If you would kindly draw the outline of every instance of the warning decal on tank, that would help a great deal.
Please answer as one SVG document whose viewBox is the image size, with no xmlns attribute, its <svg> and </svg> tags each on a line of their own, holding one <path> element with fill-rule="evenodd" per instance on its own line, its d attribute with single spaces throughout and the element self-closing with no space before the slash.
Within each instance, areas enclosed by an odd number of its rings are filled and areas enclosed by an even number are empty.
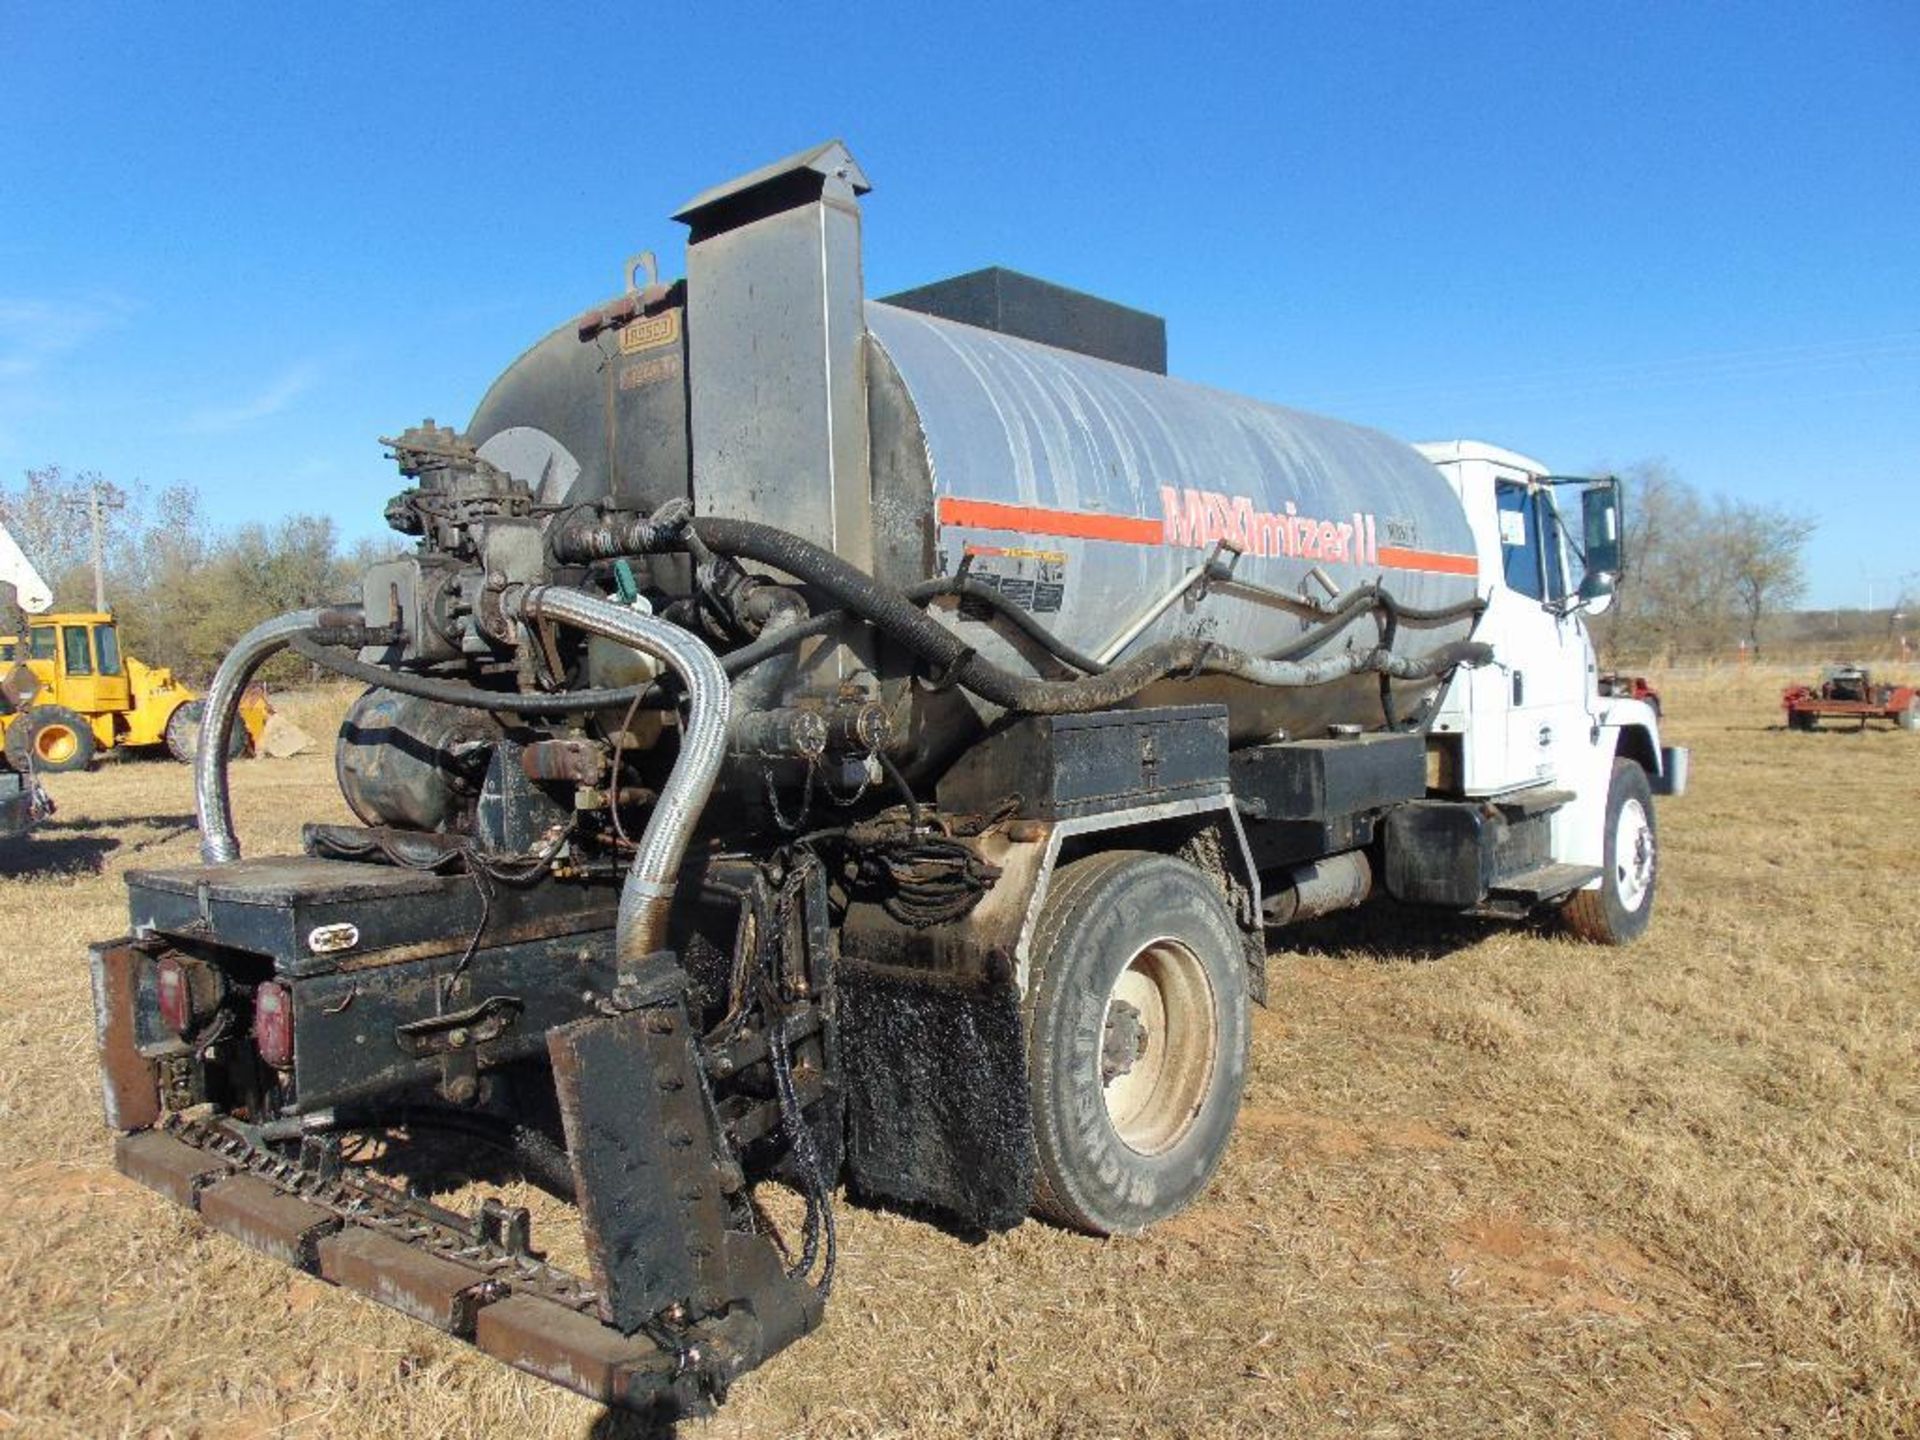
<svg viewBox="0 0 1920 1440">
<path fill-rule="evenodd" d="M 669 309 L 654 315 L 636 318 L 619 331 L 619 348 L 624 355 L 677 343 L 681 333 L 681 310 Z"/>
<path fill-rule="evenodd" d="M 943 496 L 937 513 L 941 525 L 1015 532 L 1023 534 L 1206 550 L 1221 542 L 1244 554 L 1470 576 L 1478 574 L 1477 557 L 1379 543 L 1377 517 L 1362 511 L 1337 519 L 1301 514 L 1291 500 L 1278 511 L 1258 510 L 1249 497 L 1161 486 L 1162 519 L 1116 516 Z"/>
<path fill-rule="evenodd" d="M 1020 547 L 967 546 L 964 551 L 963 573 L 969 580 L 998 592 L 1004 598 L 1020 608 L 1036 614 L 1056 613 L 1063 607 L 1067 558 L 1062 552 Z M 983 620 L 991 617 L 991 609 L 982 601 L 962 595 L 958 611 L 962 619 Z"/>
</svg>

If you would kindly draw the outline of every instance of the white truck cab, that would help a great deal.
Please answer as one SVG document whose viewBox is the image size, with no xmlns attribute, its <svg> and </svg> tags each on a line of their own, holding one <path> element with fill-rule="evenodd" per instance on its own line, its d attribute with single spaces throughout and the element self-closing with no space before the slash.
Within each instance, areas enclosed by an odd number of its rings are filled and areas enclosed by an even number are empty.
<svg viewBox="0 0 1920 1440">
<path fill-rule="evenodd" d="M 1617 575 L 1620 527 L 1617 483 L 1607 479 L 1568 480 L 1525 455 L 1483 442 L 1459 440 L 1417 445 L 1455 489 L 1474 531 L 1485 612 L 1474 634 L 1494 648 L 1493 663 L 1457 671 L 1440 702 L 1432 732 L 1455 769 L 1452 787 L 1463 797 L 1511 800 L 1542 791 L 1565 797 L 1551 815 L 1551 858 L 1555 864 L 1596 868 L 1600 872 L 1580 888 L 1586 892 L 1622 891 L 1630 908 L 1646 904 L 1636 887 L 1652 884 L 1654 831 L 1651 805 L 1616 768 L 1623 761 L 1639 769 L 1647 794 L 1681 794 L 1687 772 L 1685 752 L 1660 743 L 1658 715 L 1645 701 L 1600 695 L 1596 659 L 1585 616 L 1605 610 Z M 1572 488 L 1583 496 L 1578 532 L 1564 521 L 1556 496 Z"/>
</svg>

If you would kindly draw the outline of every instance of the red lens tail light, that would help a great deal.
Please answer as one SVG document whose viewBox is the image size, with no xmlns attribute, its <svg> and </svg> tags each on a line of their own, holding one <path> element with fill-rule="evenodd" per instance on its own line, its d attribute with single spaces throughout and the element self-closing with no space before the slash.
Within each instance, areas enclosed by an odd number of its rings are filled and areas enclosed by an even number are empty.
<svg viewBox="0 0 1920 1440">
<path fill-rule="evenodd" d="M 158 1007 L 163 1023 L 176 1034 L 185 1036 L 194 1023 L 194 1009 L 188 977 L 177 959 L 170 955 L 160 959 L 155 966 Z"/>
<path fill-rule="evenodd" d="M 260 1056 L 269 1065 L 277 1069 L 289 1068 L 293 1058 L 293 1020 L 291 996 L 286 987 L 274 982 L 264 982 L 254 992 L 254 1014 L 252 1032 Z"/>
</svg>

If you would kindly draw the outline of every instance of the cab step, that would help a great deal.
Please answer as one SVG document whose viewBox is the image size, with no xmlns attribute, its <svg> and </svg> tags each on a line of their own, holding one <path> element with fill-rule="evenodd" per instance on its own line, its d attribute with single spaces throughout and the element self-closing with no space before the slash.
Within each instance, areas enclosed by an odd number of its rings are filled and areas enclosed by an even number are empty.
<svg viewBox="0 0 1920 1440">
<path fill-rule="evenodd" d="M 1602 872 L 1598 866 L 1558 863 L 1547 863 L 1500 879 L 1491 888 L 1486 898 L 1474 913 L 1503 918 L 1523 918 L 1542 905 L 1563 898 L 1601 876 Z"/>
</svg>

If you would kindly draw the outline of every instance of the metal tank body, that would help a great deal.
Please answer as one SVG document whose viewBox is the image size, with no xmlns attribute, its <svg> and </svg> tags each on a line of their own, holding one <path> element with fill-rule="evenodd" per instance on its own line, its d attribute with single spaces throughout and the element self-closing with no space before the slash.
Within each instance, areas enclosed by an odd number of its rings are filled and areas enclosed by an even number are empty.
<svg viewBox="0 0 1920 1440">
<path fill-rule="evenodd" d="M 1310 652 L 1295 648 L 1314 623 L 1272 602 L 1272 592 L 1325 602 L 1370 582 L 1416 610 L 1455 608 L 1476 594 L 1474 543 L 1462 508 L 1442 474 L 1409 446 L 1380 433 L 862 296 L 860 200 L 867 182 L 842 146 L 832 142 L 705 193 L 675 216 L 691 227 L 685 283 L 647 286 L 550 334 L 500 377 L 476 412 L 467 437 L 555 508 L 603 498 L 638 511 L 689 494 L 699 514 L 772 524 L 827 547 L 895 589 L 964 569 L 1080 651 L 1114 661 L 1158 640 L 1197 635 L 1254 655 L 1305 659 L 1334 647 L 1373 648 L 1380 630 L 1364 612 Z M 996 712 L 971 696 L 910 684 L 907 664 L 850 631 L 847 649 L 821 643 L 782 689 L 788 698 L 875 673 L 913 770 L 934 772 Z M 1227 702 L 1235 743 L 1386 723 L 1378 679 L 1366 674 L 1307 689 L 1272 689 L 1217 677 L 1160 682 L 1134 703 Z M 948 598 L 933 611 L 989 660 L 1036 674 L 1063 673 L 1033 645 Z M 1442 624 L 1402 626 L 1394 649 L 1415 656 L 1467 637 L 1474 621 L 1466 614 Z M 1396 723 L 1424 726 L 1440 681 L 1396 685 Z M 686 583 L 681 562 L 660 556 L 651 579 L 674 594 Z M 1210 561 L 1232 560 L 1231 581 L 1195 584 Z"/>
<path fill-rule="evenodd" d="M 1312 623 L 1228 587 L 1191 584 L 1221 541 L 1239 552 L 1233 579 L 1293 595 L 1329 599 L 1316 568 L 1340 591 L 1377 580 L 1406 606 L 1437 610 L 1474 598 L 1477 566 L 1465 513 L 1442 475 L 1412 448 L 1379 432 L 885 304 L 868 301 L 865 313 L 877 354 L 869 372 L 875 422 L 873 489 L 876 513 L 926 513 L 930 527 L 924 563 L 941 575 L 959 570 L 996 587 L 1076 648 L 1104 659 L 1121 658 L 1156 640 L 1196 634 L 1254 654 L 1269 655 L 1297 640 Z M 1378 728 L 1383 721 L 1377 680 L 1363 675 L 1334 685 L 1281 692 L 1218 679 L 1165 683 L 1143 694 L 1141 704 L 1223 699 L 1231 705 L 1235 741 L 1316 734 L 1339 722 Z M 1398 649 L 1417 654 L 1468 635 L 1470 619 L 1401 632 Z M 1020 663 L 987 623 L 956 619 L 970 644 L 1003 663 Z M 1375 624 L 1364 616 L 1321 647 L 1370 647 L 1379 640 Z M 1395 704 L 1402 718 L 1423 719 L 1419 701 L 1438 687 L 1430 682 L 1404 687 Z M 1184 592 L 1140 630 L 1135 625 L 1173 592 Z M 905 411 L 918 448 L 894 433 Z"/>
<path fill-rule="evenodd" d="M 895 586 L 959 571 L 996 588 L 1075 648 L 1113 660 L 1161 639 L 1195 634 L 1262 656 L 1291 645 L 1312 623 L 1226 587 L 1190 585 L 1221 541 L 1235 550 L 1234 579 L 1289 594 L 1329 599 L 1318 570 L 1340 591 L 1378 580 L 1405 606 L 1435 610 L 1472 598 L 1477 584 L 1472 540 L 1461 506 L 1440 473 L 1408 446 L 1379 432 L 871 300 L 864 304 L 875 571 Z M 532 482 L 543 502 L 562 506 L 603 498 L 646 509 L 688 489 L 688 395 L 682 379 L 686 345 L 699 345 L 698 318 L 674 307 L 651 354 L 610 335 L 583 342 L 569 323 L 532 348 L 491 387 L 467 430 L 484 457 Z M 1275 691 L 1212 677 L 1155 686 L 1139 704 L 1224 700 L 1232 707 L 1234 741 L 1316 734 L 1337 723 L 1377 728 L 1383 721 L 1376 680 L 1365 675 L 1308 690 Z M 938 610 L 980 652 L 1013 668 L 1039 669 L 1038 657 L 962 607 Z M 1403 631 L 1398 648 L 1415 654 L 1467 636 L 1471 621 Z M 1430 681 L 1397 687 L 1402 720 L 1422 721 L 1421 700 L 1438 688 Z M 1371 647 L 1378 631 L 1364 616 L 1328 642 L 1333 646 Z M 1127 634 L 1174 591 L 1187 589 L 1131 636 Z"/>
</svg>

